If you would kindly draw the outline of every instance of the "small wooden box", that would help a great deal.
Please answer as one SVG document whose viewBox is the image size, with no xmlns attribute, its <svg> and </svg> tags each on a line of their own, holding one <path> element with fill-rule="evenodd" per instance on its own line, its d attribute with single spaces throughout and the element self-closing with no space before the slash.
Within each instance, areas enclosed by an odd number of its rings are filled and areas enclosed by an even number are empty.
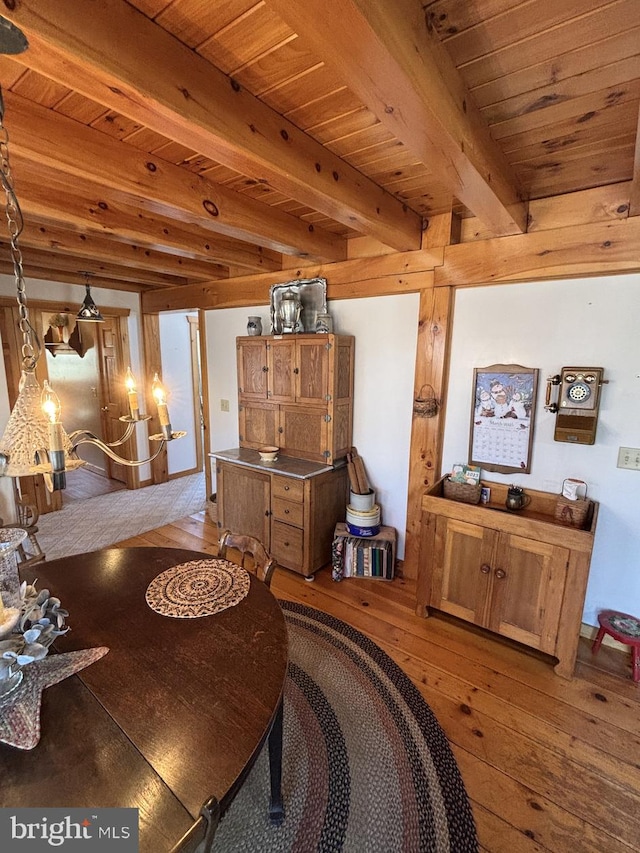
<svg viewBox="0 0 640 853">
<path fill-rule="evenodd" d="M 382 526 L 379 533 L 372 537 L 357 537 L 350 534 L 345 523 L 339 522 L 335 529 L 332 550 L 332 577 L 336 582 L 348 577 L 370 579 L 393 580 L 395 569 L 395 559 L 397 539 L 397 532 L 393 527 Z"/>
</svg>

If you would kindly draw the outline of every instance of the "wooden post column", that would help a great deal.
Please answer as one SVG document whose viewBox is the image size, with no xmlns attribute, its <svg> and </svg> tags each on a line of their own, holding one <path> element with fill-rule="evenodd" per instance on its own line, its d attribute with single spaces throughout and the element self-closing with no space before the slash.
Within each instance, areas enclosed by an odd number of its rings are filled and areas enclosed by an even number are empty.
<svg viewBox="0 0 640 853">
<path fill-rule="evenodd" d="M 448 373 L 449 351 L 453 310 L 454 288 L 444 286 L 422 289 L 420 297 L 414 388 L 414 401 L 424 386 L 432 386 L 438 405 L 437 414 L 433 417 L 425 417 L 414 411 L 412 418 L 405 551 L 403 569 L 404 577 L 417 578 L 420 545 L 421 499 L 426 489 L 433 485 L 440 475 L 445 418 L 445 402 Z M 459 219 L 451 213 L 431 218 L 423 239 L 423 248 L 433 248 L 457 241 L 459 236 Z"/>
</svg>

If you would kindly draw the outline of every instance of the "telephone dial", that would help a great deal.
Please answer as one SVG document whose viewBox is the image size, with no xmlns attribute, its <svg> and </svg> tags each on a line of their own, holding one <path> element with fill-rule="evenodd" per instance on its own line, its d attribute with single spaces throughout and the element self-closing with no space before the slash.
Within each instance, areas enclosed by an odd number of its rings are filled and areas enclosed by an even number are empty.
<svg viewBox="0 0 640 853">
<path fill-rule="evenodd" d="M 604 367 L 563 367 L 560 374 L 548 377 L 545 406 L 546 410 L 557 415 L 553 440 L 581 444 L 594 444 L 600 403 L 600 393 L 602 385 L 608 383 L 604 378 Z"/>
</svg>

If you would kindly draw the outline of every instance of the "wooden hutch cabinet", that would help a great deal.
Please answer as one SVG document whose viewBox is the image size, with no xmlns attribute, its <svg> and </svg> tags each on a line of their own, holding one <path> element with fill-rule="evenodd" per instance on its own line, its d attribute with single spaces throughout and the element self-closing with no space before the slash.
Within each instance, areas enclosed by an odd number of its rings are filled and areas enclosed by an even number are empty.
<svg viewBox="0 0 640 853">
<path fill-rule="evenodd" d="M 353 370 L 354 339 L 350 336 L 305 334 L 237 338 L 237 355 L 240 446 L 255 449 L 267 445 L 277 446 L 288 456 L 332 464 L 346 455 L 351 445 L 352 430 Z"/>
<path fill-rule="evenodd" d="M 560 524 L 554 517 L 556 495 L 528 490 L 531 501 L 525 510 L 510 513 L 504 506 L 507 486 L 490 482 L 492 500 L 489 505 L 471 505 L 443 498 L 441 480 L 423 497 L 421 540 L 418 585 L 418 612 L 426 616 L 428 607 L 435 608 L 556 657 L 555 672 L 570 679 L 574 669 L 597 515 L 597 504 L 593 503 L 586 530 Z"/>
<path fill-rule="evenodd" d="M 308 577 L 330 561 L 334 528 L 337 521 L 343 518 L 348 497 L 348 475 L 346 465 L 336 467 L 324 466 L 302 460 L 280 457 L 278 462 L 268 465 L 259 461 L 258 454 L 246 449 L 220 451 L 216 455 L 218 526 L 258 537 L 279 564 Z"/>
<path fill-rule="evenodd" d="M 279 564 L 309 577 L 331 559 L 331 546 L 336 523 L 344 519 L 348 495 L 348 474 L 345 459 L 352 443 L 354 352 L 354 337 L 330 334 L 288 334 L 273 336 L 238 337 L 237 344 L 239 423 L 239 448 L 212 454 L 216 461 L 218 526 L 258 537 Z M 257 450 L 268 445 L 279 447 L 278 461 L 263 464 Z"/>
</svg>

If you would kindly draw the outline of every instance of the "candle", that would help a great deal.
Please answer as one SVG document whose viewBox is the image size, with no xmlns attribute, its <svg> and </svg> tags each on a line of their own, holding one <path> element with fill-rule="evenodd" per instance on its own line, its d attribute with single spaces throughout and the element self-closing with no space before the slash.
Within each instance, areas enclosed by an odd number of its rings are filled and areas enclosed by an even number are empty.
<svg viewBox="0 0 640 853">
<path fill-rule="evenodd" d="M 4 605 L 1 594 L 0 596 L 0 623 L 4 622 L 5 616 L 5 609 Z"/>
<path fill-rule="evenodd" d="M 60 489 L 65 487 L 65 471 L 66 465 L 65 458 L 62 426 L 60 419 L 61 405 L 59 399 L 47 380 L 45 380 L 41 397 L 41 406 L 49 421 L 49 454 L 53 478 L 53 489 Z"/>
<path fill-rule="evenodd" d="M 167 397 L 165 389 L 161 382 L 157 373 L 155 373 L 152 385 L 152 393 L 157 405 L 158 415 L 162 432 L 166 439 L 172 438 L 171 431 L 171 425 L 166 401 Z"/>
<path fill-rule="evenodd" d="M 138 402 L 137 387 L 135 378 L 130 368 L 128 366 L 125 377 L 125 386 L 127 390 L 127 394 L 131 417 L 134 420 L 139 420 L 140 415 Z"/>
</svg>

